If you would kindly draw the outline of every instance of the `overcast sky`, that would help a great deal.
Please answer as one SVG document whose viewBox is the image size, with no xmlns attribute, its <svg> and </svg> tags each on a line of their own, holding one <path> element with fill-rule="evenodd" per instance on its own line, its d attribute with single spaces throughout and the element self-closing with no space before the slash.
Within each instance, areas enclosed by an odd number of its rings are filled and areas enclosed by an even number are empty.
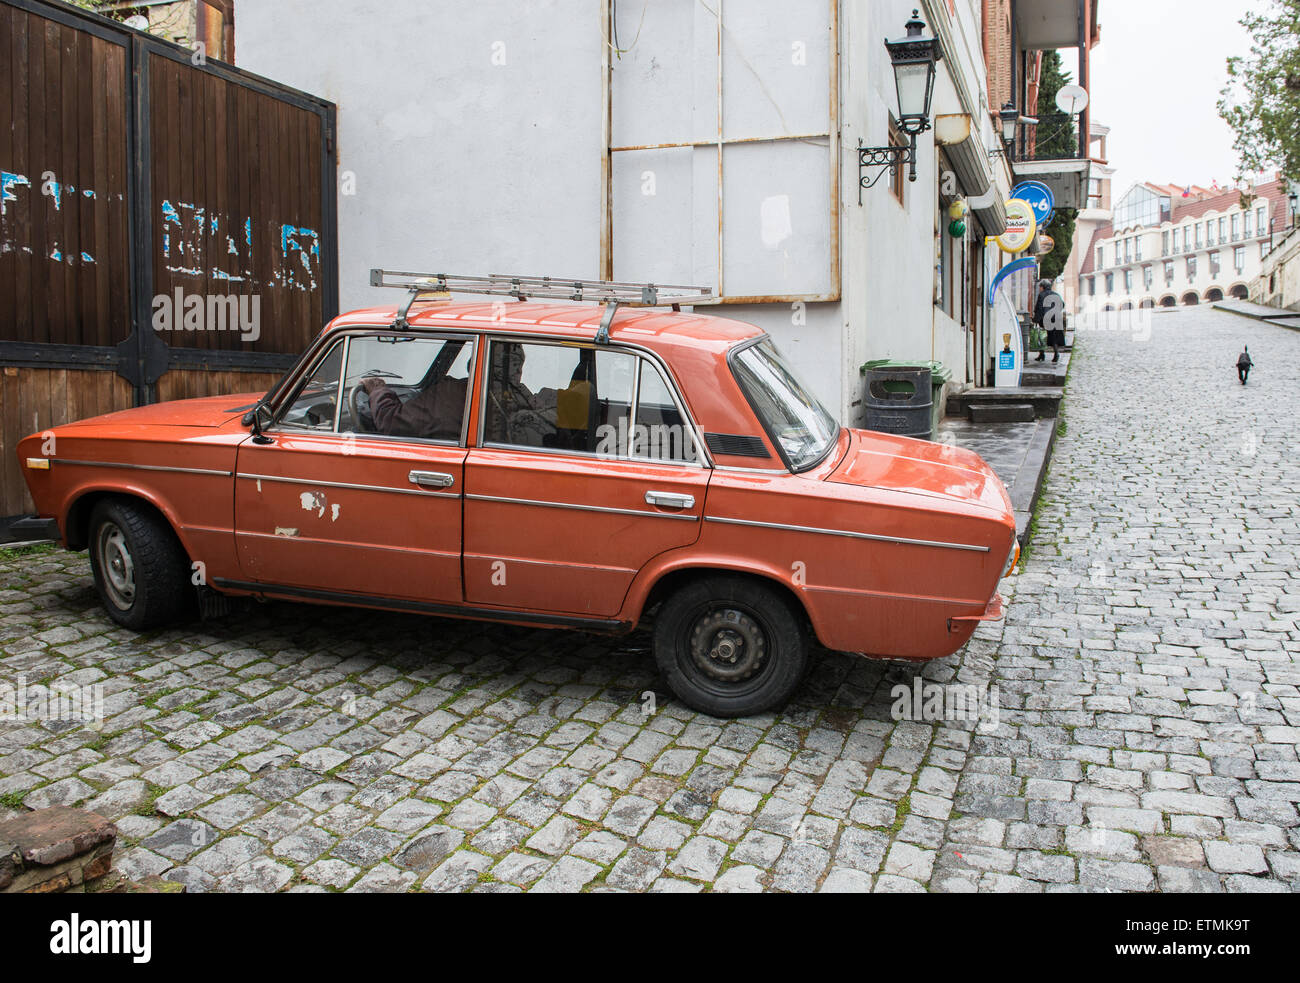
<svg viewBox="0 0 1300 983">
<path fill-rule="evenodd" d="M 1238 23 L 1246 11 L 1266 11 L 1270 0 L 1100 0 L 1101 44 L 1093 51 L 1091 88 L 1093 119 L 1111 127 L 1107 148 L 1110 165 L 1117 168 L 1113 190 L 1116 200 L 1136 181 L 1148 180 L 1161 183 L 1230 185 L 1238 172 L 1232 134 L 1218 114 L 1216 104 L 1227 79 L 1226 58 L 1250 53 L 1250 36 Z"/>
</svg>

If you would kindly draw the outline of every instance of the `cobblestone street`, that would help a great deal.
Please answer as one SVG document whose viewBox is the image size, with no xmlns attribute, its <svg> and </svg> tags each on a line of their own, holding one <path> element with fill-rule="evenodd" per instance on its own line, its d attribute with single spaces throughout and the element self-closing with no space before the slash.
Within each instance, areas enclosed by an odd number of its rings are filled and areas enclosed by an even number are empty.
<svg viewBox="0 0 1300 983">
<path fill-rule="evenodd" d="M 132 877 L 158 873 L 195 891 L 583 891 L 1300 891 L 1300 504 L 1300 444 L 1286 410 L 1300 388 L 1300 334 L 1202 308 L 1155 315 L 1152 338 L 1105 330 L 1079 332 L 1060 436 L 1024 569 L 1010 581 L 1006 622 L 984 626 L 961 654 L 919 667 L 819 651 L 808 679 L 785 712 L 731 722 L 707 718 L 675 702 L 658 677 L 645 629 L 623 640 L 275 602 L 179 630 L 137 635 L 115 627 L 99 607 L 85 554 L 38 552 L 0 557 L 0 684 L 103 684 L 105 723 L 98 732 L 77 723 L 0 720 L 0 819 L 51 804 L 82 805 L 118 823 L 116 869 Z M 984 717 L 894 720 L 894 686 L 935 683 L 988 687 Z M 1245 342 L 1259 366 L 1244 389 L 1233 362 Z"/>
</svg>

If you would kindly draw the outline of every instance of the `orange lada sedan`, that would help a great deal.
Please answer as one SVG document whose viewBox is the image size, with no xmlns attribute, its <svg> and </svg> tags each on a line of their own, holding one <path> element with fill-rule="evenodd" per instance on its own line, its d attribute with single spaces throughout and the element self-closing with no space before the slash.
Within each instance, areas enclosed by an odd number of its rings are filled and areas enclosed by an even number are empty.
<svg viewBox="0 0 1300 983">
<path fill-rule="evenodd" d="M 1002 482 L 977 455 L 959 448 L 842 427 L 799 380 L 768 335 L 744 322 L 699 313 L 536 302 L 456 302 L 413 295 L 417 303 L 338 316 L 270 393 L 171 401 L 80 421 L 22 440 L 17 451 L 40 518 L 26 520 L 28 533 L 43 528 L 72 550 L 89 550 L 96 588 L 111 618 L 130 629 L 146 629 L 191 617 L 207 592 L 616 633 L 652 619 L 656 661 L 674 692 L 689 706 L 721 718 L 780 707 L 800 683 L 813 637 L 827 648 L 877 657 L 924 660 L 950 655 L 968 641 L 979 622 L 1003 616 L 998 587 L 1018 556 L 1013 508 Z"/>
</svg>

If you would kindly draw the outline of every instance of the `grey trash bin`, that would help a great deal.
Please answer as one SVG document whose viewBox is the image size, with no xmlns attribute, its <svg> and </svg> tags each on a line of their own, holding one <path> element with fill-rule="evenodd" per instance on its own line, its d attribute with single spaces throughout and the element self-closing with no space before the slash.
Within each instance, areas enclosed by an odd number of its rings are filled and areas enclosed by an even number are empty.
<svg viewBox="0 0 1300 983">
<path fill-rule="evenodd" d="M 893 365 L 866 369 L 866 391 L 864 400 L 865 428 L 880 432 L 928 440 L 932 439 L 932 373 L 930 367 Z"/>
</svg>

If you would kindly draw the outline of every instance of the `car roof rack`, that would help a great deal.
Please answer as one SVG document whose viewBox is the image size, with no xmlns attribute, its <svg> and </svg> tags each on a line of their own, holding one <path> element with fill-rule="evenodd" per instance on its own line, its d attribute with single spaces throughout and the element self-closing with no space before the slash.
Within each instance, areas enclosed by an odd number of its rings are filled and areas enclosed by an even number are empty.
<svg viewBox="0 0 1300 983">
<path fill-rule="evenodd" d="M 606 311 L 595 339 L 598 344 L 608 343 L 610 325 L 618 306 L 639 307 L 669 306 L 677 312 L 682 306 L 714 303 L 712 288 L 708 287 L 594 280 L 556 277 L 491 274 L 484 276 L 407 272 L 371 269 L 370 286 L 406 289 L 410 294 L 398 313 L 394 327 L 408 328 L 407 316 L 413 304 L 446 299 L 453 292 L 512 297 L 520 301 L 539 299 L 586 301 L 606 304 Z"/>
</svg>

